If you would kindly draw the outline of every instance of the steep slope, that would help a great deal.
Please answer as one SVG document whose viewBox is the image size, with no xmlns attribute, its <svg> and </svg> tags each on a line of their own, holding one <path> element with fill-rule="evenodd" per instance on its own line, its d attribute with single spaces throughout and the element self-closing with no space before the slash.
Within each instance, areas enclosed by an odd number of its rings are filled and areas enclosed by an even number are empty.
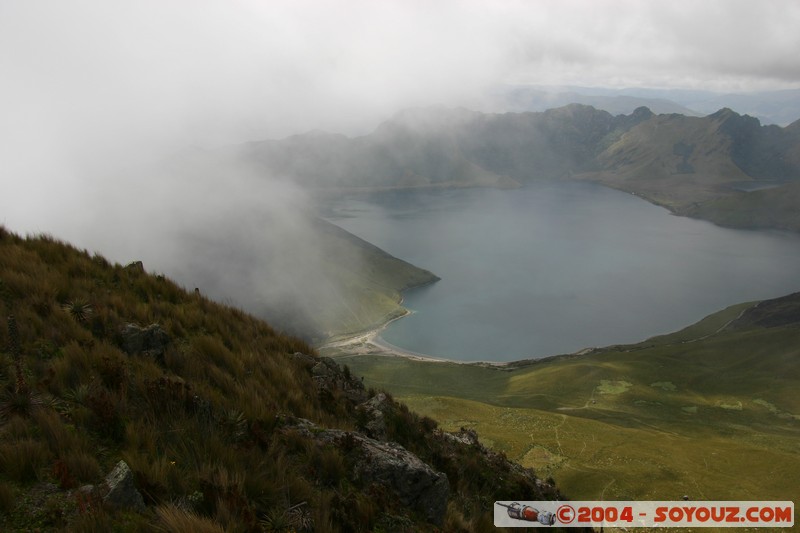
<svg viewBox="0 0 800 533">
<path fill-rule="evenodd" d="M 800 293 L 772 300 L 737 305 L 710 316 L 683 330 L 632 345 L 611 346 L 584 353 L 494 367 L 413 360 L 376 356 L 342 357 L 355 372 L 365 375 L 366 383 L 386 387 L 414 408 L 440 422 L 445 429 L 464 426 L 477 429 L 495 448 L 526 465 L 553 476 L 573 497 L 585 499 L 672 499 L 688 493 L 693 499 L 752 499 L 793 500 L 800 496 L 795 480 L 800 476 L 800 397 L 796 394 L 800 381 Z"/>
<path fill-rule="evenodd" d="M 677 209 L 679 214 L 707 220 L 723 226 L 746 229 L 774 229 L 794 231 L 800 231 L 800 183 L 795 182 L 772 188 L 747 192 L 735 191 L 719 198 Z"/>
<path fill-rule="evenodd" d="M 394 318 L 404 315 L 407 311 L 402 306 L 402 291 L 434 282 L 440 279 L 429 271 L 417 267 L 395 257 L 338 227 L 321 219 L 315 219 L 314 226 L 320 236 L 320 250 L 324 259 L 320 266 L 332 282 L 337 285 L 341 298 L 326 301 L 325 307 L 315 306 L 313 301 L 307 302 L 306 308 L 313 308 L 305 313 L 304 327 L 296 327 L 298 331 L 314 331 L 321 339 L 350 334 L 381 326 Z"/>
<path fill-rule="evenodd" d="M 582 177 L 637 194 L 678 214 L 706 219 L 725 226 L 759 229 L 769 228 L 797 230 L 800 216 L 800 204 L 793 201 L 796 182 L 800 179 L 800 130 L 796 124 L 783 128 L 775 126 L 761 126 L 757 119 L 739 115 L 728 109 L 723 109 L 704 118 L 685 117 L 680 115 L 660 115 L 633 127 L 599 155 L 597 160 L 600 171 L 586 173 Z M 774 183 L 787 185 L 773 191 L 758 190 L 747 192 L 737 190 L 743 186 L 757 189 Z"/>
<path fill-rule="evenodd" d="M 276 214 L 244 210 L 234 218 L 227 215 L 204 221 L 203 225 L 160 238 L 168 245 L 153 243 L 145 249 L 147 264 L 154 264 L 189 287 L 197 287 L 203 294 L 221 301 L 230 302 L 286 331 L 312 342 L 373 328 L 405 313 L 400 291 L 436 281 L 435 275 L 399 259 L 307 212 L 290 210 Z"/>
<path fill-rule="evenodd" d="M 751 178 L 738 166 L 731 156 L 733 140 L 722 132 L 728 113 L 723 115 L 699 118 L 680 115 L 664 115 L 656 116 L 633 127 L 597 157 L 598 166 L 604 170 L 591 176 L 603 183 L 640 194 L 655 202 L 672 207 L 720 196 L 721 186 L 731 182 L 746 181 Z"/>
<path fill-rule="evenodd" d="M 123 267 L 46 237 L 23 239 L 0 228 L 0 298 L 4 312 L 0 336 L 0 526 L 3 531 L 110 531 L 114 530 L 225 531 L 457 530 L 492 531 L 490 507 L 495 499 L 559 498 L 555 488 L 479 444 L 473 432 L 447 434 L 386 396 L 364 388 L 361 381 L 329 359 L 318 359 L 303 341 L 280 334 L 262 321 L 183 290 L 164 277 L 146 274 L 140 262 Z"/>
</svg>

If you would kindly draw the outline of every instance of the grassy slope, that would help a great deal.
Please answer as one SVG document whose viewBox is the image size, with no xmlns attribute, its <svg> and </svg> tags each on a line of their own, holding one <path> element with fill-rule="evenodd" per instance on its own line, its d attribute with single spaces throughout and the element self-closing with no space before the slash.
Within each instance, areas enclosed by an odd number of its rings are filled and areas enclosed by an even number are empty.
<svg viewBox="0 0 800 533">
<path fill-rule="evenodd" d="M 583 499 L 676 499 L 686 493 L 697 499 L 797 499 L 800 470 L 800 398 L 796 392 L 800 377 L 797 364 L 800 353 L 800 329 L 797 324 L 774 328 L 744 327 L 720 329 L 751 304 L 745 304 L 724 310 L 680 332 L 650 339 L 640 344 L 603 349 L 584 356 L 560 358 L 504 370 L 468 365 L 424 362 L 377 356 L 346 359 L 349 366 L 370 384 L 388 388 L 417 411 L 433 417 L 445 428 L 471 427 L 512 458 L 552 475 L 570 494 Z"/>
<path fill-rule="evenodd" d="M 325 338 L 354 333 L 375 328 L 398 316 L 405 314 L 406 310 L 401 306 L 402 298 L 399 291 L 437 281 L 437 277 L 429 271 L 418 268 L 393 256 L 332 224 L 319 220 L 314 222 L 325 263 L 319 266 L 337 287 L 340 294 L 346 296 L 333 300 L 325 300 L 325 305 L 317 307 L 311 317 L 311 327 Z"/>
<path fill-rule="evenodd" d="M 720 225 L 737 228 L 758 229 L 770 228 L 794 231 L 800 231 L 800 183 L 791 183 L 776 188 L 747 192 L 735 192 L 722 198 L 710 201 L 697 205 L 692 205 L 678 211 L 680 214 L 705 219 Z"/>
<path fill-rule="evenodd" d="M 345 446 L 323 446 L 290 429 L 294 417 L 303 417 L 323 427 L 351 430 L 361 423 L 351 399 L 338 386 L 318 391 L 310 366 L 290 354 L 313 351 L 306 343 L 273 330 L 269 325 L 242 312 L 189 293 L 163 277 L 147 274 L 141 268 L 124 267 L 47 237 L 22 239 L 0 227 L 0 484 L 0 531 L 151 531 L 160 526 L 169 531 L 229 531 L 309 530 L 301 524 L 313 522 L 313 531 L 421 531 L 433 529 L 414 511 L 403 507 L 390 490 L 367 484 L 350 474 L 360 459 Z M 444 525 L 468 531 L 488 531 L 492 501 L 538 491 L 530 474 L 519 473 L 498 456 L 487 455 L 475 446 L 459 446 L 434 431 L 435 424 L 390 401 L 392 408 L 385 416 L 388 436 L 448 476 L 451 489 Z M 143 514 L 109 511 L 90 497 L 79 497 L 73 489 L 84 484 L 98 484 L 121 458 L 129 464 L 148 508 Z M 157 324 L 171 338 L 162 355 L 126 354 L 121 333 L 128 323 Z"/>
<path fill-rule="evenodd" d="M 719 122 L 709 117 L 686 117 L 678 115 L 660 115 L 633 127 L 598 156 L 598 164 L 605 170 L 590 177 L 610 186 L 637 193 L 658 204 L 674 208 L 693 202 L 699 202 L 718 197 L 723 194 L 720 186 L 729 182 L 749 180 L 748 176 L 734 164 L 730 157 L 731 142 L 729 138 L 718 133 Z"/>
</svg>

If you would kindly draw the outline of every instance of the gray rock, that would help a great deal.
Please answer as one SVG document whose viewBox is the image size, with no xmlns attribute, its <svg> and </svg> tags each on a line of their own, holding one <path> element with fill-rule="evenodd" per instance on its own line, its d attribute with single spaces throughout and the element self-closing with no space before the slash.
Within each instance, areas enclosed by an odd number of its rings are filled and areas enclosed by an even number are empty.
<svg viewBox="0 0 800 533">
<path fill-rule="evenodd" d="M 125 266 L 125 271 L 139 274 L 137 273 L 144 273 L 145 271 L 142 261 L 134 261 Z"/>
<path fill-rule="evenodd" d="M 441 526 L 445 515 L 449 493 L 449 484 L 445 474 L 434 470 L 416 456 L 395 442 L 380 442 L 373 439 L 362 438 L 361 445 L 366 457 L 356 465 L 356 475 L 364 481 L 381 484 L 392 489 L 403 504 L 413 508 L 422 513 L 430 523 Z"/>
<path fill-rule="evenodd" d="M 391 442 L 383 442 L 367 437 L 359 433 L 334 429 L 324 430 L 306 419 L 295 419 L 293 425 L 286 427 L 320 443 L 341 447 L 346 443 L 345 453 L 356 455 L 357 459 L 350 473 L 355 480 L 367 485 L 375 483 L 385 486 L 392 491 L 403 504 L 423 514 L 429 522 L 441 526 L 445 515 L 449 493 L 449 484 L 445 474 L 434 470 L 415 455 L 397 443 Z"/>
<path fill-rule="evenodd" d="M 329 357 L 312 358 L 307 355 L 296 353 L 291 357 L 309 368 L 319 393 L 338 393 L 342 395 L 354 405 L 362 403 L 368 397 L 361 379 L 355 377 L 344 371 L 336 361 Z"/>
<path fill-rule="evenodd" d="M 384 393 L 378 393 L 376 396 L 358 406 L 357 409 L 365 414 L 366 420 L 362 429 L 368 436 L 377 440 L 383 441 L 387 441 L 387 432 L 386 415 L 394 408 Z"/>
<path fill-rule="evenodd" d="M 152 324 L 144 328 L 132 323 L 128 323 L 123 329 L 121 333 L 123 350 L 130 355 L 147 355 L 159 359 L 163 357 L 166 348 L 170 342 L 170 336 L 157 324 Z"/>
<path fill-rule="evenodd" d="M 118 509 L 131 509 L 142 513 L 145 509 L 145 505 L 142 497 L 134 485 L 133 473 L 125 461 L 121 460 L 107 476 L 105 482 L 109 490 L 103 498 L 103 502 L 110 507 Z"/>
</svg>

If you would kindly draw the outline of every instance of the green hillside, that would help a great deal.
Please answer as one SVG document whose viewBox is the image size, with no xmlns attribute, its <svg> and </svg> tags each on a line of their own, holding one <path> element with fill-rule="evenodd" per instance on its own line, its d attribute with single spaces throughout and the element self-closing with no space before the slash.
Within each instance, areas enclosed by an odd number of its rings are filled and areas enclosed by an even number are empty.
<svg viewBox="0 0 800 533">
<path fill-rule="evenodd" d="M 640 500 L 678 499 L 685 494 L 694 499 L 727 500 L 797 500 L 800 475 L 800 364 L 800 293 L 776 300 L 733 306 L 677 333 L 652 338 L 639 344 L 607 347 L 586 354 L 515 363 L 503 367 L 422 361 L 376 355 L 340 356 L 356 373 L 365 375 L 368 385 L 386 387 L 414 409 L 437 420 L 445 428 L 467 427 L 476 429 L 487 442 L 510 457 L 551 476 L 574 497 L 583 499 Z"/>
<path fill-rule="evenodd" d="M 463 431 L 454 435 L 437 430 L 436 423 L 370 388 L 330 359 L 318 359 L 311 347 L 240 311 L 187 292 L 163 276 L 148 274 L 140 262 L 123 267 L 48 237 L 23 238 L 0 229 L 0 531 L 438 531 L 491 531 L 493 500 L 561 498 L 556 488 L 479 444 L 473 432 Z"/>
<path fill-rule="evenodd" d="M 800 231 L 800 183 L 790 183 L 778 187 L 748 192 L 734 192 L 721 198 L 683 207 L 677 212 L 688 216 L 705 219 L 723 226 L 747 229 L 774 229 Z"/>
<path fill-rule="evenodd" d="M 293 305 L 297 310 L 293 316 L 299 317 L 290 329 L 294 332 L 315 341 L 343 335 L 348 335 L 375 328 L 408 312 L 402 306 L 402 291 L 437 281 L 439 278 L 429 271 L 419 268 L 393 256 L 332 224 L 320 219 L 313 219 L 312 226 L 318 246 L 313 255 L 322 259 L 314 267 L 309 276 L 321 277 L 322 273 L 334 297 L 297 290 L 298 299 L 277 310 L 270 309 L 262 313 L 278 324 L 286 324 L 286 309 Z M 302 286 L 304 279 L 297 279 L 295 283 Z"/>
</svg>

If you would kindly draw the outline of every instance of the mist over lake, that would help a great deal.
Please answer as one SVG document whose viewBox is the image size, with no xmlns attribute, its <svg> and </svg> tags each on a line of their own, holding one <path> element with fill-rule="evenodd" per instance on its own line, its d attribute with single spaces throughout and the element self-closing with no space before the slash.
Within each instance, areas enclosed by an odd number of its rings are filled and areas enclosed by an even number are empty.
<svg viewBox="0 0 800 533">
<path fill-rule="evenodd" d="M 800 237 L 789 234 L 725 229 L 703 221 L 676 216 L 633 195 L 586 183 L 545 183 L 514 190 L 476 189 L 388 192 L 337 199 L 328 205 L 328 220 L 396 256 L 438 274 L 442 281 L 405 293 L 405 305 L 415 313 L 391 324 L 381 335 L 385 341 L 403 349 L 437 357 L 469 361 L 505 361 L 573 352 L 588 347 L 633 342 L 682 328 L 715 311 L 742 301 L 765 299 L 800 290 Z"/>
</svg>

